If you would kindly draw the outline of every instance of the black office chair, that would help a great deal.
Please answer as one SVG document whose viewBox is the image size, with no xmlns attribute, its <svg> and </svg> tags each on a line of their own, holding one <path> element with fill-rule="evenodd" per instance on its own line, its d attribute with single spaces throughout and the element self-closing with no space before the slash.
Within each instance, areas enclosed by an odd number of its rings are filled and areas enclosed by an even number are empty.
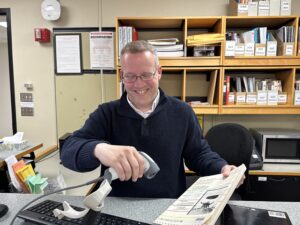
<svg viewBox="0 0 300 225">
<path fill-rule="evenodd" d="M 250 161 L 253 148 L 253 139 L 251 134 L 248 129 L 239 124 L 231 123 L 225 123 L 214 126 L 206 133 L 206 138 L 212 149 L 212 150 L 216 152 L 230 164 L 238 166 L 244 163 L 247 169 L 245 173 L 246 177 L 244 184 L 239 187 L 236 191 L 232 197 L 232 199 L 247 199 L 248 168 L 249 168 Z"/>
</svg>

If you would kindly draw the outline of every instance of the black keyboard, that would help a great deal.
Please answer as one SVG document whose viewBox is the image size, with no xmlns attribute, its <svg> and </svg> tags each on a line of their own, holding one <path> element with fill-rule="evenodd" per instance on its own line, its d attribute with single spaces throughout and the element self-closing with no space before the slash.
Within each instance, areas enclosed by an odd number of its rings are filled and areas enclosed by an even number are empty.
<svg viewBox="0 0 300 225">
<path fill-rule="evenodd" d="M 107 214 L 93 211 L 94 210 L 90 210 L 87 215 L 79 219 L 72 219 L 65 217 L 61 219 L 54 217 L 53 210 L 57 208 L 62 210 L 63 208 L 62 203 L 51 200 L 46 200 L 33 206 L 19 213 L 18 217 L 35 224 L 46 225 L 146 225 L 146 223 L 141 222 Z M 72 206 L 75 210 L 84 210 L 78 207 Z"/>
</svg>

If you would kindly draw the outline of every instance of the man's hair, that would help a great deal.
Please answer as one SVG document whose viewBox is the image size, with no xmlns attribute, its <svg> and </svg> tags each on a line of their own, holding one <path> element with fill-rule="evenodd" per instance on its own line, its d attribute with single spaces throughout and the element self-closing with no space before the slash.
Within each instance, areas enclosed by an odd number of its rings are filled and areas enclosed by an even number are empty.
<svg viewBox="0 0 300 225">
<path fill-rule="evenodd" d="M 135 41 L 127 43 L 124 47 L 121 52 L 121 59 L 124 55 L 125 54 L 130 53 L 134 54 L 135 53 L 140 53 L 148 51 L 152 53 L 154 56 L 154 58 L 156 66 L 157 66 L 159 65 L 159 61 L 156 50 L 153 46 L 146 41 L 144 40 L 137 40 L 139 41 Z"/>
</svg>

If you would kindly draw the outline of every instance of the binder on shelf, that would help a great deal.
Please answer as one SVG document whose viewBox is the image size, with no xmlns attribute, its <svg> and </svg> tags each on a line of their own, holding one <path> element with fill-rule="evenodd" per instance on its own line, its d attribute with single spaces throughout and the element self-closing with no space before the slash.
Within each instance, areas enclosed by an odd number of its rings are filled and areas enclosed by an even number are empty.
<svg viewBox="0 0 300 225">
<path fill-rule="evenodd" d="M 281 0 L 280 15 L 283 16 L 287 16 L 291 15 L 291 0 Z"/>
<path fill-rule="evenodd" d="M 258 3 L 258 16 L 269 16 L 270 4 L 271 3 L 267 0 L 260 0 Z"/>
<path fill-rule="evenodd" d="M 210 81 L 209 91 L 207 100 L 210 105 L 213 105 L 215 91 L 217 78 L 217 70 L 215 70 L 211 72 Z"/>
</svg>

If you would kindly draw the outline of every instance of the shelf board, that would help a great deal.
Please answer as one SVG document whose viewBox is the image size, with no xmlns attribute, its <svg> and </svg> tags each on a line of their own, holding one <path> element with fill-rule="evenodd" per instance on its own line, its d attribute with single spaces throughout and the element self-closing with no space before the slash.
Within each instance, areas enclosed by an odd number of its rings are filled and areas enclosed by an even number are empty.
<svg viewBox="0 0 300 225">
<path fill-rule="evenodd" d="M 193 107 L 194 112 L 198 115 L 209 114 L 218 114 L 219 109 L 218 105 L 205 105 L 201 106 Z"/>
<path fill-rule="evenodd" d="M 298 106 L 277 105 L 275 106 L 266 106 L 248 105 L 230 105 L 226 106 L 222 106 L 220 109 L 220 114 L 262 114 L 260 115 L 267 114 L 300 114 L 300 107 Z"/>
<path fill-rule="evenodd" d="M 226 57 L 223 61 L 223 65 L 226 66 L 299 66 L 300 64 L 300 56 L 278 56 L 274 57 L 264 56 L 256 56 L 248 57 L 244 56 L 246 57 Z"/>
<path fill-rule="evenodd" d="M 221 64 L 221 57 L 219 56 L 215 56 L 217 57 L 171 57 L 162 57 L 159 59 L 161 67 L 162 66 L 208 66 L 206 65 L 213 66 L 220 66 Z"/>
</svg>

